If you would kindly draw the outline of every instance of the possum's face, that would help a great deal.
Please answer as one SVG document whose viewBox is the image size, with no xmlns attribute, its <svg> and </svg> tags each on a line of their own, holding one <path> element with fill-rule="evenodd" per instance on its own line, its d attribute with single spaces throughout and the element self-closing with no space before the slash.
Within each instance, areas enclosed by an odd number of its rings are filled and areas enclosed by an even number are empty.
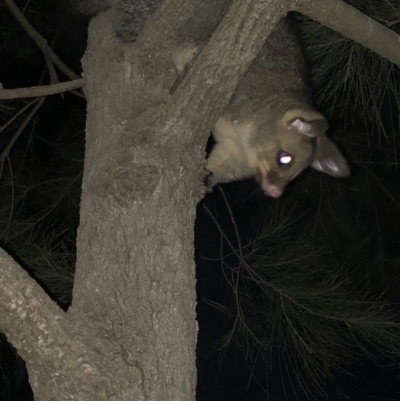
<svg viewBox="0 0 400 401">
<path fill-rule="evenodd" d="M 255 170 L 255 179 L 260 185 L 265 194 L 272 197 L 277 197 L 281 196 L 286 185 L 306 168 L 311 164 L 316 144 L 316 139 L 297 134 L 297 132 L 286 129 L 282 129 L 277 136 L 267 135 L 269 136 L 250 151 L 250 162 Z"/>
<path fill-rule="evenodd" d="M 257 121 L 261 124 L 255 124 L 255 133 L 249 143 L 249 162 L 254 172 L 254 177 L 257 181 L 266 195 L 276 198 L 281 196 L 287 184 L 302 172 L 306 167 L 311 166 L 326 173 L 339 177 L 349 176 L 350 172 L 346 161 L 337 148 L 325 135 L 328 125 L 324 117 L 315 111 L 291 110 L 274 121 Z"/>
<path fill-rule="evenodd" d="M 242 108 L 239 113 L 227 114 L 220 117 L 215 126 L 213 132 L 216 143 L 207 160 L 206 169 L 212 174 L 208 177 L 207 182 L 210 188 L 219 183 L 227 182 L 254 177 L 259 183 L 265 194 L 275 198 L 281 196 L 287 184 L 304 170 L 309 165 L 318 170 L 337 177 L 343 177 L 351 175 L 346 161 L 336 146 L 328 138 L 325 134 L 327 123 L 323 116 L 307 105 L 302 108 L 292 109 L 279 113 L 279 103 L 275 111 L 264 105 L 257 107 Z"/>
</svg>

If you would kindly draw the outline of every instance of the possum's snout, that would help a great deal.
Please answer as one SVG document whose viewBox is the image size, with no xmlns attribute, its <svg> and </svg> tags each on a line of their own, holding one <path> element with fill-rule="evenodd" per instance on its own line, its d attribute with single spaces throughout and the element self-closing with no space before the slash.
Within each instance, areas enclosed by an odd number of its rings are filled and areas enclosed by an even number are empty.
<svg viewBox="0 0 400 401">
<path fill-rule="evenodd" d="M 278 198 L 283 194 L 285 186 L 286 186 L 286 182 L 280 178 L 278 174 L 273 170 L 269 171 L 265 174 L 263 174 L 260 169 L 255 176 L 256 181 L 258 182 L 261 188 L 266 195 L 273 198 Z"/>
<path fill-rule="evenodd" d="M 265 179 L 264 179 L 261 184 L 261 187 L 262 189 L 266 195 L 271 197 L 276 198 L 280 197 L 283 193 L 284 189 L 276 185 L 268 183 Z"/>
</svg>

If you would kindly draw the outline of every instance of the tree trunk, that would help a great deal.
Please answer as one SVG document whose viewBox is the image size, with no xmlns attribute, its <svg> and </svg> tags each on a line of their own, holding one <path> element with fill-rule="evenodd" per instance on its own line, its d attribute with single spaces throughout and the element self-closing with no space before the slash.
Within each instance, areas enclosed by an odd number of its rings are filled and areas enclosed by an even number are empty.
<svg viewBox="0 0 400 401">
<path fill-rule="evenodd" d="M 175 78 L 170 55 L 170 44 L 175 32 L 192 10 L 193 0 L 167 0 L 147 25 L 135 44 L 124 44 L 112 34 L 107 13 L 92 21 L 84 64 L 88 105 L 85 166 L 82 193 L 77 262 L 72 306 L 65 315 L 34 282 L 5 254 L 1 257 L 6 275 L 0 278 L 4 293 L 0 300 L 1 328 L 26 362 L 36 401 L 61 400 L 93 401 L 170 400 L 194 400 L 196 383 L 195 352 L 197 329 L 195 318 L 195 273 L 193 244 L 195 209 L 203 177 L 204 151 L 209 131 L 229 100 L 237 84 L 275 25 L 286 12 L 290 2 L 277 0 L 237 0 L 184 81 L 171 98 L 169 90 Z M 19 317 L 22 322 L 11 322 Z"/>
</svg>

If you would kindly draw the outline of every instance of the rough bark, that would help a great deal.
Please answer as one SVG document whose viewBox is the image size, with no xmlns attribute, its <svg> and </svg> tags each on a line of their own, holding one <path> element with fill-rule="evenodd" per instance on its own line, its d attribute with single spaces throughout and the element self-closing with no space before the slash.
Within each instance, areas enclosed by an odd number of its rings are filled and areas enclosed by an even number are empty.
<svg viewBox="0 0 400 401">
<path fill-rule="evenodd" d="M 101 352 L 93 347 L 90 334 L 85 325 L 74 325 L 67 315 L 54 303 L 37 283 L 4 251 L 0 251 L 0 264 L 1 268 L 0 283 L 0 330 L 6 334 L 8 340 L 15 347 L 22 358 L 26 361 L 31 385 L 35 393 L 35 400 L 57 400 L 61 399 L 88 400 L 92 399 L 104 377 L 97 367 L 103 367 Z M 76 395 L 75 399 L 70 397 Z"/>
</svg>

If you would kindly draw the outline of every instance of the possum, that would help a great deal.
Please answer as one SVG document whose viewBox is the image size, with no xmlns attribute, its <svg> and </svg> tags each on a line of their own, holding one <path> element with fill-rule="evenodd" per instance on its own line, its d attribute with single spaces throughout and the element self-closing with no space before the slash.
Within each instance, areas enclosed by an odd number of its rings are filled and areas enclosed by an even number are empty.
<svg viewBox="0 0 400 401">
<path fill-rule="evenodd" d="M 302 49 L 291 17 L 284 17 L 277 25 L 238 86 L 228 105 L 218 120 L 212 132 L 216 143 L 207 159 L 206 170 L 210 173 L 205 191 L 210 192 L 215 185 L 253 177 L 267 196 L 276 198 L 281 196 L 287 184 L 309 166 L 317 170 L 335 177 L 349 177 L 350 170 L 346 160 L 338 148 L 327 136 L 328 123 L 324 116 L 315 109 L 312 102 L 311 86 Z M 199 0 L 191 16 L 178 33 L 175 45 L 171 52 L 173 63 L 176 69 L 179 83 L 225 15 L 233 0 Z M 160 4 L 162 0 L 81 0 L 78 5 L 83 13 L 93 14 L 110 7 L 114 10 L 114 27 L 118 35 L 125 41 L 135 41 L 146 21 Z"/>
<path fill-rule="evenodd" d="M 281 196 L 287 184 L 302 172 L 308 166 L 335 177 L 349 177 L 350 170 L 346 160 L 338 148 L 327 136 L 328 122 L 313 106 L 309 80 L 304 56 L 290 17 L 284 17 L 277 25 L 238 86 L 230 102 L 218 120 L 213 130 L 213 134 L 216 144 L 212 150 L 207 162 L 206 169 L 212 173 L 208 180 L 210 189 L 217 184 L 253 177 L 266 195 L 276 198 Z"/>
</svg>

